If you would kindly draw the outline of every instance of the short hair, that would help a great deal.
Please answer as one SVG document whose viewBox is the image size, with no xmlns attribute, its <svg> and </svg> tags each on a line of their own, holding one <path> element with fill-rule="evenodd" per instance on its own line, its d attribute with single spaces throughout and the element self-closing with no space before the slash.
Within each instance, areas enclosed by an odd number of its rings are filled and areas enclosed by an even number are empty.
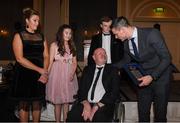
<svg viewBox="0 0 180 123">
<path fill-rule="evenodd" d="M 108 17 L 109 16 L 105 16 L 101 18 L 100 23 L 101 25 L 103 22 L 107 22 L 112 21 L 112 18 Z"/>
<path fill-rule="evenodd" d="M 121 16 L 117 18 L 113 21 L 112 27 L 126 27 L 130 26 L 130 24 L 127 18 L 123 16 Z"/>
<path fill-rule="evenodd" d="M 103 48 L 98 48 L 94 50 L 93 55 L 95 55 L 95 53 L 99 50 L 103 50 L 106 54 L 106 50 Z"/>
</svg>

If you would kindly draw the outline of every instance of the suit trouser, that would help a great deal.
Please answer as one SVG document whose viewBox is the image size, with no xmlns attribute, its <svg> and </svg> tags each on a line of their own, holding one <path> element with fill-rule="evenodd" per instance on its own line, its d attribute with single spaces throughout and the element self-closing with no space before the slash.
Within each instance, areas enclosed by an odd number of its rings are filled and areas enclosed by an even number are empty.
<svg viewBox="0 0 180 123">
<path fill-rule="evenodd" d="M 94 115 L 93 119 L 91 120 L 94 122 L 107 122 L 105 121 L 110 122 L 112 120 L 114 111 L 114 105 L 107 105 L 105 106 L 104 106 L 98 109 Z M 82 116 L 83 109 L 83 105 L 80 103 L 76 103 L 78 104 L 73 105 L 71 110 L 68 113 L 67 120 L 65 121 L 70 122 L 85 122 Z"/>
<path fill-rule="evenodd" d="M 141 88 L 138 89 L 138 109 L 139 121 L 142 122 L 149 122 L 150 120 L 150 115 L 151 103 L 154 102 L 154 121 L 157 122 L 166 122 L 167 120 L 166 116 L 167 114 L 167 107 L 168 103 L 170 82 L 169 83 L 171 76 L 170 71 L 167 71 L 163 73 L 163 74 L 157 81 L 153 81 L 149 86 Z"/>
</svg>

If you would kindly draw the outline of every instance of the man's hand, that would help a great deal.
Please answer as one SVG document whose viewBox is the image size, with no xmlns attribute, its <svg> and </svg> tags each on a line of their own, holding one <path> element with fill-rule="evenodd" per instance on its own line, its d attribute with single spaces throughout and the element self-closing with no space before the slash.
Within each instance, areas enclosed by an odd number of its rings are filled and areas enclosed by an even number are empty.
<svg viewBox="0 0 180 123">
<path fill-rule="evenodd" d="M 93 105 L 91 112 L 90 121 L 92 121 L 92 120 L 94 116 L 94 115 L 98 109 L 99 108 L 96 104 L 94 107 Z"/>
<path fill-rule="evenodd" d="M 144 76 L 138 79 L 141 83 L 139 85 L 140 87 L 145 86 L 147 86 L 152 82 L 153 78 L 149 75 L 145 75 L 147 76 Z"/>
<path fill-rule="evenodd" d="M 98 109 L 104 106 L 104 104 L 100 102 L 99 102 L 97 103 L 95 104 L 97 105 L 94 105 L 91 111 L 91 115 L 90 120 L 91 122 L 93 118 L 95 113 L 96 113 L 97 110 L 100 110 Z"/>
<path fill-rule="evenodd" d="M 90 119 L 91 115 L 91 109 L 92 111 L 90 104 L 87 100 L 83 101 L 82 103 L 84 107 L 83 110 L 82 115 L 85 121 L 89 119 Z"/>
</svg>

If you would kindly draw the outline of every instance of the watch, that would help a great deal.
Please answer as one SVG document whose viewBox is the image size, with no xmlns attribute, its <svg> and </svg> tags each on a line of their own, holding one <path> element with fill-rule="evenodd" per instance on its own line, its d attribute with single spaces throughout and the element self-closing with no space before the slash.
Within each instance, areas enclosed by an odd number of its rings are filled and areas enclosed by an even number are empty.
<svg viewBox="0 0 180 123">
<path fill-rule="evenodd" d="M 156 77 L 152 75 L 151 76 L 154 82 L 155 81 L 157 80 L 157 77 Z"/>
<path fill-rule="evenodd" d="M 98 103 L 94 103 L 93 107 L 94 106 L 97 106 L 99 109 L 100 107 Z"/>
</svg>

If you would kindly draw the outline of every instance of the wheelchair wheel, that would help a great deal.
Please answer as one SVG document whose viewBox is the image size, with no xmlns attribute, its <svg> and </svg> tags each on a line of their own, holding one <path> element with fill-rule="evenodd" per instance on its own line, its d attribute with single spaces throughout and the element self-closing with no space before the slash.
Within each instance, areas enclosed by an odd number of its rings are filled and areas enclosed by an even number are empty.
<svg viewBox="0 0 180 123">
<path fill-rule="evenodd" d="M 125 118 L 125 105 L 121 102 L 119 103 L 118 112 L 118 117 L 119 123 L 123 123 Z"/>
<path fill-rule="evenodd" d="M 116 103 L 115 107 L 114 116 L 112 122 L 115 123 L 123 123 L 124 122 L 125 114 L 125 105 L 121 102 L 117 103 Z"/>
</svg>

